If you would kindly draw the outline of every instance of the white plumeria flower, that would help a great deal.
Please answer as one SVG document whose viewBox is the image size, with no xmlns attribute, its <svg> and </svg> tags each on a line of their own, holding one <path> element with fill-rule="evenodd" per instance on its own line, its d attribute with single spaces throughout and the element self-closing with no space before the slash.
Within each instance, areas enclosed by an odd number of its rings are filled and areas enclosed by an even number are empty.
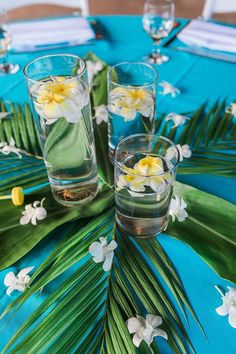
<svg viewBox="0 0 236 354">
<path fill-rule="evenodd" d="M 221 307 L 216 308 L 216 312 L 221 316 L 225 316 L 228 315 L 228 321 L 231 327 L 236 328 L 236 289 L 228 286 L 228 292 L 225 293 L 225 295 L 222 293 L 220 289 L 216 286 L 215 287 L 219 292 L 221 295 L 221 296 L 223 303 Z"/>
<path fill-rule="evenodd" d="M 180 155 L 179 160 L 180 162 L 183 161 L 184 158 L 190 158 L 192 154 L 192 152 L 189 145 L 187 144 L 180 146 L 182 145 L 178 144 L 176 146 L 178 150 Z M 169 160 L 174 159 L 172 158 L 176 157 L 176 149 L 173 147 L 171 147 L 167 149 L 166 154 L 166 159 Z"/>
<path fill-rule="evenodd" d="M 163 90 L 164 91 L 160 92 L 160 94 L 165 95 L 166 95 L 170 94 L 173 98 L 177 96 L 176 95 L 180 93 L 180 90 L 172 85 L 172 84 L 166 81 L 162 80 L 162 82 L 158 85 L 162 87 L 163 87 Z"/>
<path fill-rule="evenodd" d="M 16 147 L 15 145 L 15 141 L 13 137 L 11 137 L 10 140 L 9 144 L 6 142 L 1 142 L 0 145 L 0 152 L 4 154 L 5 155 L 9 155 L 7 154 L 13 153 L 17 155 L 21 160 L 22 156 L 20 153 L 21 150 Z"/>
<path fill-rule="evenodd" d="M 7 273 L 4 279 L 4 285 L 9 288 L 6 291 L 6 293 L 9 297 L 14 289 L 22 292 L 29 286 L 28 284 L 30 280 L 30 275 L 29 277 L 28 273 L 31 272 L 34 267 L 28 267 L 23 269 L 16 275 L 12 272 Z"/>
<path fill-rule="evenodd" d="M 96 120 L 96 124 L 98 125 L 102 123 L 103 122 L 107 123 L 108 121 L 108 113 L 107 106 L 104 104 L 97 106 L 94 107 L 95 112 L 95 116 L 94 117 Z"/>
<path fill-rule="evenodd" d="M 190 120 L 190 118 L 186 116 L 175 113 L 171 113 L 166 116 L 165 120 L 168 121 L 172 120 L 174 124 L 172 127 L 172 129 L 178 127 L 178 126 L 182 126 L 186 121 L 186 120 Z"/>
<path fill-rule="evenodd" d="M 177 195 L 175 195 L 175 200 L 173 197 L 171 200 L 169 212 L 169 214 L 172 218 L 173 223 L 175 220 L 176 219 L 180 222 L 184 221 L 188 216 L 188 214 L 185 209 L 186 207 L 187 209 L 187 205 L 183 199 Z"/>
<path fill-rule="evenodd" d="M 135 317 L 130 318 L 126 323 L 130 334 L 134 334 L 133 339 L 133 343 L 136 347 L 140 347 L 139 346 L 142 341 L 142 340 L 146 342 L 148 346 L 150 346 L 152 342 L 154 337 L 159 336 L 163 337 L 167 340 L 168 338 L 167 333 L 163 330 L 156 327 L 160 326 L 162 324 L 162 320 L 161 316 L 157 316 L 149 314 L 146 315 L 146 321 L 142 316 L 136 315 L 136 319 Z"/>
<path fill-rule="evenodd" d="M 25 225 L 31 222 L 32 225 L 37 225 L 37 220 L 42 220 L 46 218 L 47 216 L 47 212 L 43 205 L 45 198 L 44 198 L 40 201 L 36 201 L 32 204 L 29 204 L 25 206 L 25 210 L 22 213 L 23 216 L 21 217 L 20 222 L 21 225 Z"/>
<path fill-rule="evenodd" d="M 86 63 L 88 76 L 88 80 L 90 88 L 92 87 L 92 83 L 94 76 L 96 76 L 98 72 L 100 72 L 103 68 L 103 64 L 101 62 L 97 61 L 95 61 L 87 60 Z"/>
<path fill-rule="evenodd" d="M 64 118 L 70 123 L 77 123 L 81 119 L 82 115 L 82 110 L 89 102 L 89 96 L 84 83 L 80 82 L 79 80 L 73 79 L 69 79 L 65 80 L 65 78 L 60 76 L 52 76 L 50 81 L 43 83 L 37 83 L 32 86 L 31 90 L 31 94 L 33 97 L 33 102 L 36 110 L 38 114 L 46 120 L 46 124 L 49 125 L 55 123 L 59 118 Z"/>
<path fill-rule="evenodd" d="M 12 112 L 0 112 L 0 123 L 1 123 L 3 119 L 7 118 L 11 113 Z"/>
<path fill-rule="evenodd" d="M 171 175 L 168 173 L 164 173 L 163 164 L 162 160 L 158 157 L 148 156 L 141 159 L 135 164 L 133 169 L 123 166 L 123 168 L 128 174 L 121 174 L 118 179 L 118 191 L 125 187 L 126 187 L 130 195 L 134 197 L 145 197 L 145 186 L 151 188 L 155 192 L 160 192 L 166 187 L 166 183 L 171 181 Z M 161 174 L 161 176 L 157 175 Z"/>
<path fill-rule="evenodd" d="M 90 245 L 89 250 L 90 253 L 93 257 L 94 262 L 99 263 L 104 262 L 103 265 L 103 269 L 104 271 L 108 271 L 111 269 L 114 253 L 115 248 L 116 250 L 117 245 L 116 241 L 112 240 L 108 245 L 107 239 L 103 237 L 99 237 L 99 242 L 94 242 Z"/>
<path fill-rule="evenodd" d="M 109 95 L 109 110 L 113 113 L 123 117 L 126 122 L 135 119 L 138 112 L 145 117 L 149 117 L 153 115 L 154 103 L 153 93 L 147 89 L 140 89 L 127 86 L 127 88 L 118 87 L 112 90 Z"/>
<path fill-rule="evenodd" d="M 236 103 L 232 103 L 228 106 L 227 106 L 225 111 L 226 113 L 230 113 L 231 115 L 236 116 Z"/>
</svg>

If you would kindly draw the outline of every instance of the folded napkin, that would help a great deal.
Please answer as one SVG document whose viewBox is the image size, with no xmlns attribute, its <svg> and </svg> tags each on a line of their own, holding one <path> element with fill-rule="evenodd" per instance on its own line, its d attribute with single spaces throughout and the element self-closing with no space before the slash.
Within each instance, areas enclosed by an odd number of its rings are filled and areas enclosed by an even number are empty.
<svg viewBox="0 0 236 354">
<path fill-rule="evenodd" d="M 58 18 L 43 20 L 27 21 L 17 22 L 9 24 L 9 31 L 12 36 L 12 49 L 14 52 L 33 51 L 64 46 L 84 44 L 90 40 L 95 38 L 95 34 L 87 20 L 82 17 L 76 16 L 74 17 Z"/>
<path fill-rule="evenodd" d="M 232 52 L 236 53 L 236 28 L 231 27 L 203 21 L 199 20 L 192 20 L 176 37 L 183 42 L 188 45 L 202 47 L 207 48 L 213 50 Z"/>
</svg>

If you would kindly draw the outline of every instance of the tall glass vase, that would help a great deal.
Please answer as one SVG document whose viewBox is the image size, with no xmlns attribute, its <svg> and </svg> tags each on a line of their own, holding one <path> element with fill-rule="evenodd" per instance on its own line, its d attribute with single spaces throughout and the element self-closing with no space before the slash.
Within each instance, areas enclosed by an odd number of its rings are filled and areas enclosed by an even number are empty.
<svg viewBox="0 0 236 354">
<path fill-rule="evenodd" d="M 52 191 L 55 198 L 59 203 L 67 206 L 71 206 L 92 200 L 96 195 L 98 188 L 97 165 L 96 160 L 90 103 L 86 64 L 81 58 L 74 55 L 62 55 L 50 55 L 38 58 L 29 63 L 24 69 L 24 74 L 27 82 L 29 95 L 31 99 L 35 123 L 40 139 L 44 158 Z"/>
<path fill-rule="evenodd" d="M 132 134 L 138 134 L 143 133 L 147 134 L 154 133 L 155 125 L 155 113 L 156 87 L 158 75 L 157 71 L 151 65 L 140 62 L 123 62 L 111 67 L 108 73 L 108 102 L 109 118 L 108 122 L 109 136 L 109 153 L 111 161 L 113 161 L 114 155 L 114 150 L 120 140 Z"/>
</svg>

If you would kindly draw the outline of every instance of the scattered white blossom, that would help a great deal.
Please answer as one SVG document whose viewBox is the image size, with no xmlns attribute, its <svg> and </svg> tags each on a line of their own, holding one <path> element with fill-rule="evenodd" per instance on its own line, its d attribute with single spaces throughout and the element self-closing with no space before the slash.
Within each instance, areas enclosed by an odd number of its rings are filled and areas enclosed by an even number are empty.
<svg viewBox="0 0 236 354">
<path fill-rule="evenodd" d="M 148 346 L 150 346 L 152 342 L 154 337 L 159 336 L 163 337 L 167 340 L 168 338 L 167 333 L 163 330 L 156 327 L 160 326 L 162 324 L 162 320 L 161 316 L 157 316 L 149 314 L 146 315 L 146 320 L 141 316 L 137 315 L 127 320 L 126 325 L 127 323 L 128 330 L 130 334 L 134 334 L 133 339 L 133 343 L 136 347 L 140 347 L 139 346 L 142 341 L 142 340 L 146 342 Z"/>
<path fill-rule="evenodd" d="M 179 152 L 180 156 L 179 160 L 180 162 L 183 161 L 184 158 L 190 158 L 192 154 L 192 152 L 189 145 L 186 144 L 181 146 L 182 145 L 178 144 L 176 146 Z M 167 149 L 166 154 L 166 159 L 169 160 L 174 159 L 172 158 L 176 157 L 176 149 L 173 147 L 171 147 Z"/>
<path fill-rule="evenodd" d="M 172 129 L 178 127 L 178 126 L 182 126 L 186 121 L 186 120 L 190 120 L 190 118 L 186 116 L 174 113 L 171 113 L 166 116 L 165 120 L 168 121 L 172 120 L 174 124 L 172 127 Z"/>
<path fill-rule="evenodd" d="M 95 116 L 94 117 L 96 120 L 96 124 L 98 125 L 102 123 L 103 122 L 107 123 L 108 121 L 108 113 L 107 106 L 104 104 L 97 106 L 94 107 L 95 112 Z"/>
<path fill-rule="evenodd" d="M 183 199 L 177 195 L 175 195 L 175 200 L 173 197 L 171 200 L 169 212 L 169 214 L 172 218 L 172 221 L 176 221 L 174 220 L 176 219 L 180 222 L 184 221 L 188 216 L 188 214 L 185 209 L 186 207 L 187 209 L 187 205 Z"/>
<path fill-rule="evenodd" d="M 7 118 L 11 113 L 12 112 L 0 112 L 0 123 L 1 123 L 3 119 Z"/>
<path fill-rule="evenodd" d="M 42 220 L 46 218 L 47 216 L 47 212 L 43 205 L 45 198 L 44 198 L 40 201 L 36 201 L 32 204 L 29 204 L 25 206 L 25 210 L 22 213 L 23 216 L 21 217 L 20 222 L 21 225 L 25 225 L 31 222 L 33 226 L 34 225 L 37 225 L 37 220 Z"/>
<path fill-rule="evenodd" d="M 115 248 L 116 250 L 117 245 L 116 241 L 112 240 L 108 245 L 107 239 L 103 237 L 99 237 L 99 242 L 94 242 L 90 245 L 89 250 L 90 253 L 93 257 L 94 262 L 99 263 L 104 262 L 103 265 L 103 269 L 104 271 L 108 271 L 111 269 L 114 253 Z"/>
<path fill-rule="evenodd" d="M 180 93 L 180 90 L 172 85 L 172 84 L 166 81 L 162 81 L 159 85 L 159 86 L 163 87 L 163 91 L 161 92 L 160 93 L 160 94 L 165 95 L 166 95 L 170 94 L 173 98 L 177 96 L 176 95 Z"/>
<path fill-rule="evenodd" d="M 30 275 L 29 277 L 28 273 L 31 272 L 34 267 L 28 267 L 23 269 L 16 275 L 12 272 L 7 273 L 4 279 L 4 285 L 9 288 L 6 291 L 6 293 L 9 297 L 14 289 L 22 292 L 29 286 L 28 284 L 30 280 Z"/>
<path fill-rule="evenodd" d="M 138 112 L 145 117 L 150 117 L 153 115 L 154 103 L 154 99 L 153 94 L 150 90 L 146 89 L 135 88 L 127 86 L 127 88 L 121 87 L 117 87 L 112 90 L 109 95 L 109 110 L 113 113 L 123 117 L 125 122 L 135 119 Z"/>
<path fill-rule="evenodd" d="M 13 137 L 11 137 L 10 140 L 9 144 L 6 142 L 0 142 L 0 152 L 4 154 L 4 155 L 8 155 L 8 154 L 12 153 L 16 154 L 21 160 L 22 156 L 20 153 L 21 150 L 15 146 L 15 141 Z"/>
<path fill-rule="evenodd" d="M 225 112 L 230 114 L 234 116 L 236 116 L 236 103 L 231 103 L 228 107 L 227 105 Z"/>
<path fill-rule="evenodd" d="M 100 72 L 103 68 L 103 64 L 99 61 L 95 61 L 87 60 L 86 63 L 88 76 L 88 80 L 90 88 L 92 87 L 92 83 L 94 76 L 96 76 L 98 72 Z"/>
<path fill-rule="evenodd" d="M 236 328 L 236 289 L 228 286 L 228 292 L 225 293 L 225 295 L 222 293 L 220 289 L 216 286 L 215 286 L 221 295 L 221 296 L 223 303 L 221 307 L 216 308 L 216 312 L 221 316 L 225 316 L 228 315 L 228 321 L 231 327 Z"/>
</svg>

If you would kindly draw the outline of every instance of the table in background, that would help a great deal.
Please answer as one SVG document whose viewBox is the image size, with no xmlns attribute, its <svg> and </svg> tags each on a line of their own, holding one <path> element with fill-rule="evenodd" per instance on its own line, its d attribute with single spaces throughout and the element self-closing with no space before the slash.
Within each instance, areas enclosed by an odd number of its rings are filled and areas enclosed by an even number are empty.
<svg viewBox="0 0 236 354">
<path fill-rule="evenodd" d="M 183 282 L 190 300 L 208 336 L 208 342 L 203 336 L 193 319 L 189 316 L 190 325 L 187 330 L 195 348 L 197 354 L 231 354 L 236 353 L 235 330 L 229 326 L 227 318 L 218 316 L 214 309 L 222 304 L 219 295 L 214 288 L 215 283 L 224 287 L 230 284 L 217 276 L 193 250 L 183 243 L 165 235 L 160 235 L 159 240 L 174 264 Z M 197 56 L 173 50 L 172 47 L 179 45 L 179 41 L 175 38 L 164 50 L 171 58 L 169 62 L 157 68 L 159 73 L 159 81 L 164 80 L 169 81 L 181 90 L 181 94 L 174 99 L 169 96 L 157 96 L 157 113 L 168 112 L 175 112 L 180 113 L 193 111 L 203 103 L 208 102 L 208 106 L 212 105 L 217 99 L 221 100 L 226 99 L 230 104 L 236 97 L 236 81 L 234 80 L 236 73 L 236 66 L 233 64 Z M 67 53 L 76 54 L 83 57 L 90 50 L 109 64 L 125 61 L 142 60 L 143 55 L 151 51 L 151 38 L 143 31 L 141 16 L 101 16 L 96 18 L 106 31 L 106 37 L 90 45 L 53 50 L 49 53 Z M 17 294 L 15 293 L 11 298 L 6 295 L 3 281 L 5 274 L 11 270 L 17 272 L 24 267 L 33 266 L 37 268 L 53 249 L 61 236 L 54 232 L 45 239 L 28 254 L 12 267 L 0 272 L 0 311 L 1 313 Z M 5 100 L 9 99 L 14 102 L 21 103 L 28 100 L 25 83 L 22 73 L 23 66 L 32 59 L 50 52 L 42 52 L 15 54 L 11 56 L 11 61 L 21 64 L 21 71 L 15 75 L 0 78 L 0 97 Z M 180 180 L 223 198 L 231 202 L 236 202 L 236 180 L 204 175 L 199 176 L 182 176 Z M 26 303 L 10 322 L 3 326 L 0 343 L 0 351 L 19 326 L 58 282 L 54 281 L 51 285 L 47 286 L 39 300 L 31 299 Z M 170 353 L 164 340 L 159 339 L 162 354 Z M 181 20 L 181 24 L 185 24 L 185 20 Z"/>
</svg>

